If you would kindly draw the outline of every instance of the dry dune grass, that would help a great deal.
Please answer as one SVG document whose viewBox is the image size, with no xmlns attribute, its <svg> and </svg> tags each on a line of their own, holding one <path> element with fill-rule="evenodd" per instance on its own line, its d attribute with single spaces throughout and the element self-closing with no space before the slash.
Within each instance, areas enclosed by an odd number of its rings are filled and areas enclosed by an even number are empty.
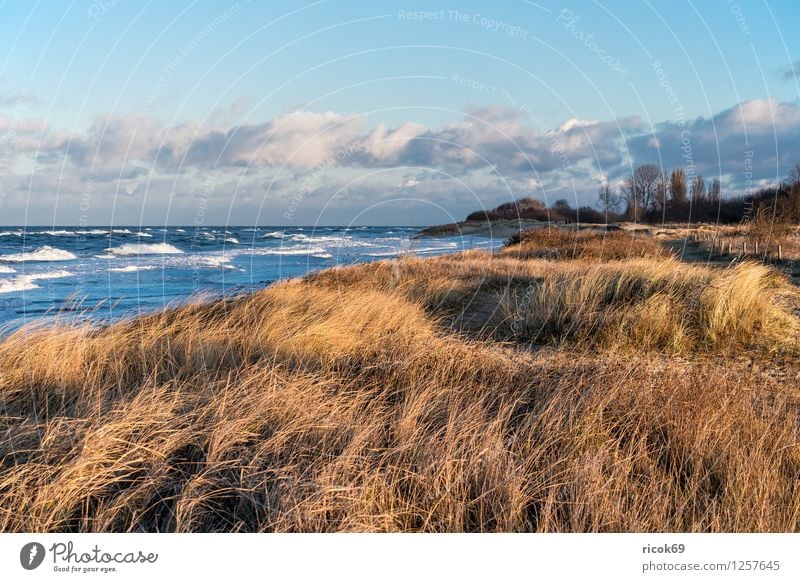
<svg viewBox="0 0 800 582">
<path fill-rule="evenodd" d="M 620 348 L 638 351 L 656 349 L 685 355 L 706 352 L 726 352 L 754 347 L 769 349 L 793 349 L 796 336 L 796 320 L 773 304 L 776 289 L 780 286 L 774 274 L 766 267 L 753 263 L 744 263 L 727 270 L 685 265 L 669 258 L 663 261 L 637 260 L 620 263 L 580 265 L 532 281 L 523 293 L 506 291 L 500 302 L 511 332 L 517 341 L 580 343 L 587 347 Z"/>
<path fill-rule="evenodd" d="M 612 263 L 528 261 L 473 252 L 460 256 L 372 264 L 283 283 L 244 298 L 185 307 L 100 329 L 60 327 L 24 330 L 0 342 L 0 531 L 797 531 L 800 527 L 800 462 L 797 378 L 789 347 L 795 319 L 775 299 L 793 292 L 759 265 L 719 271 L 659 259 Z M 531 335 L 515 337 L 520 343 L 473 339 L 452 329 L 452 313 L 488 309 L 483 325 L 494 325 L 493 338 L 514 321 L 564 328 L 530 350 Z M 781 350 L 788 371 L 781 377 L 757 372 L 756 363 L 771 362 Z M 533 304 L 510 303 L 509 289 L 537 294 Z M 726 356 L 734 346 L 755 363 L 749 369 Z M 641 340 L 648 349 L 629 352 Z M 612 333 L 624 340 L 605 344 Z"/>
<path fill-rule="evenodd" d="M 552 260 L 590 259 L 602 261 L 628 259 L 638 257 L 652 257 L 667 256 L 668 252 L 657 242 L 646 235 L 633 232 L 599 232 L 595 230 L 572 230 L 556 227 L 525 230 L 501 251 L 505 254 L 519 258 L 542 258 Z"/>
<path fill-rule="evenodd" d="M 660 350 L 673 354 L 726 353 L 752 348 L 776 352 L 795 351 L 799 322 L 785 307 L 787 298 L 798 298 L 798 294 L 780 275 L 763 265 L 747 262 L 726 269 L 680 262 L 670 257 L 598 262 L 592 259 L 568 261 L 521 260 L 476 251 L 435 260 L 408 259 L 397 263 L 375 263 L 354 268 L 326 271 L 310 279 L 314 284 L 342 290 L 379 290 L 399 294 L 426 308 L 432 315 L 443 317 L 483 312 L 481 322 L 492 337 L 525 344 L 555 344 L 571 349 Z"/>
</svg>

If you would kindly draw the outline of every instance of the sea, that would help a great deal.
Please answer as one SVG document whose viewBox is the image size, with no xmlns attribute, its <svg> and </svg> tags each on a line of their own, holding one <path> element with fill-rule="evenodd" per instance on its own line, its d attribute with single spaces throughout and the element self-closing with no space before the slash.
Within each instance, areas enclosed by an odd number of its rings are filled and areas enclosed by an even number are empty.
<svg viewBox="0 0 800 582">
<path fill-rule="evenodd" d="M 329 268 L 412 255 L 423 257 L 458 252 L 469 249 L 492 249 L 502 244 L 502 240 L 478 237 L 413 238 L 418 230 L 412 227 L 359 226 L 355 227 L 216 227 L 212 226 L 140 227 L 28 227 L 0 227 L 0 333 L 7 333 L 27 323 L 84 319 L 106 323 L 160 310 L 190 301 L 252 292 L 278 281 Z"/>
</svg>

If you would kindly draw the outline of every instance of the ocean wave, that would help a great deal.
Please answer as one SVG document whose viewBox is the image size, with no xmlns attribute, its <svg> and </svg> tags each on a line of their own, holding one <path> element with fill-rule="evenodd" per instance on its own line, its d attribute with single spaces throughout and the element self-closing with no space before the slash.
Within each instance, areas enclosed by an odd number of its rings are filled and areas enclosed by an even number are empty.
<svg viewBox="0 0 800 582">
<path fill-rule="evenodd" d="M 230 264 L 234 256 L 230 254 L 184 254 L 182 255 L 165 258 L 164 269 L 174 268 L 187 269 L 234 269 L 238 268 Z"/>
<path fill-rule="evenodd" d="M 129 266 L 121 267 L 109 268 L 108 271 L 113 272 L 127 273 L 132 272 L 145 271 L 152 270 L 158 268 L 157 266 L 153 265 L 141 265 L 143 266 L 135 265 L 127 265 Z"/>
<path fill-rule="evenodd" d="M 408 255 L 412 256 L 420 254 L 443 253 L 448 253 L 452 247 L 448 244 L 435 247 L 419 247 L 421 248 L 409 247 L 404 245 L 397 249 L 392 251 L 367 253 L 364 253 L 364 256 L 376 258 L 404 255 Z"/>
<path fill-rule="evenodd" d="M 279 239 L 284 238 L 285 234 L 284 232 L 280 231 L 273 231 L 262 235 L 262 238 L 274 238 Z"/>
<path fill-rule="evenodd" d="M 115 247 L 106 249 L 106 253 L 116 256 L 128 256 L 135 255 L 156 254 L 160 255 L 171 254 L 183 254 L 183 251 L 172 245 L 166 243 L 146 244 L 136 243 L 138 244 L 129 244 L 131 243 Z"/>
<path fill-rule="evenodd" d="M 317 253 L 310 255 L 315 258 L 326 259 L 332 259 L 333 257 L 330 253 L 326 252 L 322 253 Z"/>
<path fill-rule="evenodd" d="M 34 282 L 22 277 L 16 277 L 8 280 L 0 280 L 0 294 L 18 291 L 24 291 L 39 288 Z"/>
<path fill-rule="evenodd" d="M 235 267 L 229 264 L 232 258 L 231 256 L 224 255 L 220 256 L 200 257 L 200 260 L 205 263 L 212 267 L 217 267 L 229 269 L 234 269 Z"/>
<path fill-rule="evenodd" d="M 0 280 L 0 293 L 6 293 L 20 291 L 25 291 L 39 288 L 35 281 L 46 279 L 52 279 L 73 276 L 72 272 L 61 270 L 56 271 L 44 272 L 42 273 L 21 275 L 8 279 Z"/>
<path fill-rule="evenodd" d="M 374 247 L 377 245 L 372 241 L 357 240 L 350 236 L 333 235 L 313 236 L 309 236 L 302 234 L 295 234 L 288 238 L 289 241 L 318 245 L 323 245 L 337 248 Z"/>
<path fill-rule="evenodd" d="M 390 257 L 399 255 L 404 251 L 400 250 L 383 252 L 370 253 L 366 253 L 364 256 L 376 258 L 381 257 Z"/>
<path fill-rule="evenodd" d="M 51 230 L 49 231 L 41 231 L 30 233 L 34 235 L 55 236 L 76 236 L 76 231 L 60 230 Z"/>
<path fill-rule="evenodd" d="M 106 235 L 110 233 L 110 230 L 100 229 L 84 229 L 75 231 L 74 232 L 79 235 Z"/>
<path fill-rule="evenodd" d="M 0 262 L 24 262 L 28 261 L 33 262 L 64 261 L 77 259 L 76 255 L 68 251 L 48 246 L 43 246 L 33 251 L 22 253 L 7 255 L 0 255 Z"/>
<path fill-rule="evenodd" d="M 9 273 L 14 273 L 17 271 L 16 270 L 10 267 L 0 264 L 0 273 L 8 274 Z"/>
<path fill-rule="evenodd" d="M 225 238 L 224 241 L 225 242 L 233 244 L 239 244 L 239 240 L 237 238 L 233 237 L 227 237 L 229 238 Z"/>
<path fill-rule="evenodd" d="M 321 247 L 300 248 L 284 247 L 283 248 L 265 249 L 251 249 L 245 252 L 245 254 L 256 255 L 285 255 L 289 256 L 294 255 L 304 255 L 327 254 L 327 250 Z"/>
</svg>

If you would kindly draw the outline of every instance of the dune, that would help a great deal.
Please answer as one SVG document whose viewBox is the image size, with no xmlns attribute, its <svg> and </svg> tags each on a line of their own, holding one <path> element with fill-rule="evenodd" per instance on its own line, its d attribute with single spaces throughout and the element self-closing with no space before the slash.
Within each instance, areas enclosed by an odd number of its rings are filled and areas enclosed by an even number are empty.
<svg viewBox="0 0 800 582">
<path fill-rule="evenodd" d="M 614 242 L 614 256 L 604 256 L 597 240 L 550 242 L 557 256 L 539 257 L 535 238 L 492 254 L 478 251 L 427 259 L 410 257 L 326 271 L 274 285 L 252 295 L 189 305 L 103 327 L 60 324 L 25 328 L 0 342 L 0 459 L 0 528 L 4 531 L 67 532 L 90 531 L 379 531 L 384 532 L 797 531 L 800 524 L 798 388 L 796 289 L 774 270 L 752 262 L 726 268 L 682 263 L 634 239 Z"/>
</svg>

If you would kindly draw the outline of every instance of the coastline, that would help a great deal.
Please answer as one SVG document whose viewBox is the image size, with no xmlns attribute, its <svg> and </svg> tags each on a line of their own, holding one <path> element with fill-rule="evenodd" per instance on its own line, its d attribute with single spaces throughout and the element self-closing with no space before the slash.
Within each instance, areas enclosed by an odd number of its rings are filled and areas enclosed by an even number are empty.
<svg viewBox="0 0 800 582">
<path fill-rule="evenodd" d="M 468 221 L 425 227 L 418 232 L 414 239 L 449 237 L 464 237 L 475 236 L 507 239 L 518 234 L 523 231 L 531 231 L 553 227 L 561 229 L 579 231 L 613 232 L 622 231 L 648 233 L 664 230 L 657 225 L 653 225 L 621 221 L 606 223 L 577 222 L 559 221 L 543 221 L 535 219 L 494 219 L 489 221 Z"/>
<path fill-rule="evenodd" d="M 746 263 L 730 268 L 685 263 L 662 253 L 657 241 L 614 234 L 617 255 L 609 256 L 608 237 L 584 232 L 577 247 L 565 230 L 564 256 L 536 257 L 524 246 L 421 258 L 411 256 L 313 272 L 237 298 L 183 306 L 104 326 L 55 327 L 14 333 L 0 342 L 4 430 L 14 438 L 12 485 L 0 493 L 0 505 L 18 510 L 0 515 L 2 531 L 681 531 L 792 531 L 800 500 L 787 498 L 793 481 L 773 459 L 796 446 L 789 407 L 766 397 L 772 393 L 794 402 L 799 396 L 784 386 L 785 375 L 800 371 L 793 350 L 799 321 L 783 304 L 798 294 L 768 267 Z M 747 503 L 732 495 L 743 486 L 753 493 Z M 763 367 L 753 363 L 776 355 L 781 363 Z M 750 502 L 769 509 L 753 517 Z M 687 502 L 703 511 L 684 513 Z M 637 506 L 621 510 L 632 495 Z"/>
</svg>

